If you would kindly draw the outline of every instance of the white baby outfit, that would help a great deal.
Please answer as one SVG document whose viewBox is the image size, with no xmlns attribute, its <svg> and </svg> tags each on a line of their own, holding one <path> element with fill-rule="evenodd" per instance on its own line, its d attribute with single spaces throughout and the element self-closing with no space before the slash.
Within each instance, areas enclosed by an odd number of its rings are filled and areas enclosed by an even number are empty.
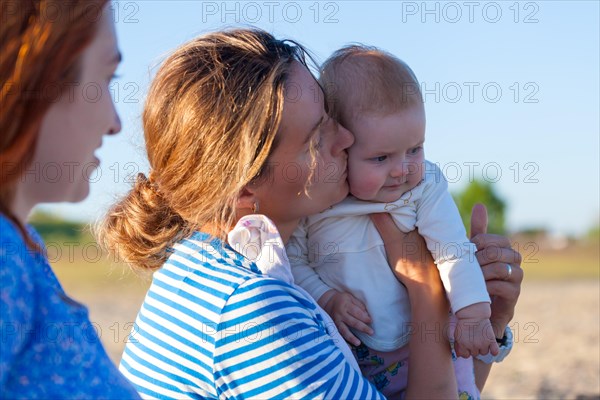
<svg viewBox="0 0 600 400">
<path fill-rule="evenodd" d="M 353 331 L 365 345 L 376 350 L 388 352 L 408 344 L 411 318 L 408 294 L 404 286 L 397 281 L 388 264 L 382 239 L 368 216 L 372 213 L 390 213 L 400 230 L 408 232 L 418 228 L 434 258 L 453 311 L 457 311 L 472 304 L 490 301 L 481 270 L 475 256 L 476 247 L 468 239 L 457 208 L 448 190 L 447 182 L 439 168 L 429 161 L 425 161 L 423 179 L 419 185 L 404 194 L 397 201 L 390 203 L 365 202 L 350 196 L 340 203 L 323 212 L 304 219 L 286 246 L 295 281 L 317 300 L 331 288 L 351 293 L 365 304 L 373 322 L 374 335 L 370 336 L 359 331 Z"/>
</svg>

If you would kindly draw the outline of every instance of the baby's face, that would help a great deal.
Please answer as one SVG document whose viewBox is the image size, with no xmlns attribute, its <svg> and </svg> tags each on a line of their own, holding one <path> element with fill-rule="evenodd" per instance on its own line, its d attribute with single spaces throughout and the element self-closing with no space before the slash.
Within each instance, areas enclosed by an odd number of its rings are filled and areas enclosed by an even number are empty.
<svg viewBox="0 0 600 400">
<path fill-rule="evenodd" d="M 423 174 L 425 123 L 425 114 L 423 105 L 418 105 L 394 114 L 383 116 L 362 116 L 354 118 L 350 127 L 355 136 L 355 142 L 348 151 L 348 180 L 350 187 L 350 193 L 361 200 L 379 202 L 392 202 L 400 198 L 403 194 L 416 186 L 422 179 Z"/>
</svg>

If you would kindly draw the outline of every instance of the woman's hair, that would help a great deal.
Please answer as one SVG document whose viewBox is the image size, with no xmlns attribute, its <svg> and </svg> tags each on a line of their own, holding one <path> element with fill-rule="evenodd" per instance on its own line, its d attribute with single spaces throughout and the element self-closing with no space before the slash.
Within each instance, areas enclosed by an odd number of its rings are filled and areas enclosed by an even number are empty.
<svg viewBox="0 0 600 400">
<path fill-rule="evenodd" d="M 277 40 L 269 33 L 256 29 L 236 29 L 206 34 L 183 45 L 167 58 L 158 71 L 150 88 L 143 114 L 143 124 L 147 153 L 151 169 L 149 177 L 139 174 L 132 190 L 108 211 L 107 215 L 97 228 L 97 235 L 102 245 L 135 270 L 156 270 L 164 263 L 173 244 L 203 227 L 209 227 L 216 236 L 225 238 L 227 228 L 236 223 L 236 202 L 244 187 L 259 177 L 269 155 L 275 149 L 284 102 L 284 87 L 294 60 L 305 64 L 305 50 L 295 42 Z"/>
<path fill-rule="evenodd" d="M 385 115 L 403 110 L 423 102 L 419 83 L 414 73 L 407 64 L 393 55 L 375 47 L 362 45 L 349 45 L 334 52 L 325 62 L 322 67 L 320 81 L 326 93 L 330 115 L 344 125 L 349 127 L 353 117 L 357 114 L 366 114 Z"/>
<path fill-rule="evenodd" d="M 81 54 L 94 37 L 106 0 L 3 0 L 0 7 L 0 105 L 0 212 L 16 224 L 30 247 L 36 247 L 24 228 L 11 211 L 10 206 L 14 199 L 16 185 L 22 174 L 30 164 L 35 150 L 42 120 L 52 103 L 58 101 L 68 86 L 78 80 Z"/>
</svg>

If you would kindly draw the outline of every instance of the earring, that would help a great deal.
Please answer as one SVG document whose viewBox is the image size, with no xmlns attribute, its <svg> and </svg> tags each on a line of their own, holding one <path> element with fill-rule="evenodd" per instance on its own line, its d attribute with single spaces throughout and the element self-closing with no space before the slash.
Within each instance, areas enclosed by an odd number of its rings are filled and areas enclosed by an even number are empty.
<svg viewBox="0 0 600 400">
<path fill-rule="evenodd" d="M 259 204 L 257 200 L 256 202 L 254 202 L 252 210 L 253 212 L 253 214 L 257 214 L 259 210 Z"/>
</svg>

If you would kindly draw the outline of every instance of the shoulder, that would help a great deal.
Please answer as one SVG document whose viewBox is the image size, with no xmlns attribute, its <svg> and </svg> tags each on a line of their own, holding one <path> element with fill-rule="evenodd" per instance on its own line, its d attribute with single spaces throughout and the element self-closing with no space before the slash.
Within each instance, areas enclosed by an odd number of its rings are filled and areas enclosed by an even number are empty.
<svg viewBox="0 0 600 400">
<path fill-rule="evenodd" d="M 32 255 L 33 250 L 29 249 L 17 227 L 2 215 L 0 215 L 0 324 L 3 328 L 16 334 L 3 338 L 0 362 L 0 376 L 3 380 L 15 361 L 16 355 L 20 353 L 27 340 L 24 335 L 17 335 L 18 331 L 22 333 L 33 329 L 31 325 L 35 318 L 36 301 L 39 269 L 36 263 L 37 256 Z"/>
<path fill-rule="evenodd" d="M 176 270 L 177 273 L 202 277 L 218 287 L 228 287 L 232 289 L 236 287 L 241 283 L 258 275 L 262 275 L 255 263 L 254 263 L 235 251 L 225 242 L 201 232 L 196 232 L 190 237 L 181 241 L 173 247 L 171 255 L 160 271 Z"/>
<path fill-rule="evenodd" d="M 246 259 L 223 242 L 204 233 L 196 232 L 190 237 L 181 241 L 174 246 L 171 254 L 161 269 L 155 272 L 146 302 L 151 300 L 163 311 L 165 316 L 170 315 L 174 312 L 179 312 L 207 324 L 213 325 L 218 322 L 221 311 L 230 298 L 244 282 L 251 280 L 261 275 L 255 264 Z"/>
<path fill-rule="evenodd" d="M 3 261 L 17 257 L 26 257 L 29 252 L 24 239 L 21 233 L 15 224 L 3 215 L 0 213 L 0 251 L 2 256 L 1 260 Z"/>
<path fill-rule="evenodd" d="M 4 216 L 0 214 L 0 278 L 2 289 L 2 302 L 3 306 L 9 306 L 8 302 L 18 302 L 20 297 L 33 292 L 35 273 L 34 269 L 38 257 L 42 257 L 36 251 L 28 247 L 21 233 L 15 225 Z M 35 241 L 39 240 L 36 234 Z"/>
<path fill-rule="evenodd" d="M 31 263 L 37 258 L 44 255 L 41 253 L 28 247 L 22 234 L 15 224 L 0 213 L 0 262 L 3 265 L 10 262 L 26 263 L 27 262 Z M 26 225 L 25 227 L 29 236 L 39 247 L 43 251 L 46 249 L 43 241 L 35 229 L 31 225 Z"/>
<path fill-rule="evenodd" d="M 424 161 L 423 180 L 424 185 L 433 185 L 442 183 L 446 184 L 446 179 L 438 163 L 427 160 Z"/>
<path fill-rule="evenodd" d="M 442 171 L 437 163 L 425 160 L 424 164 L 423 175 L 423 180 L 417 188 L 420 190 L 420 197 L 427 198 L 433 196 L 438 196 L 448 190 L 448 183 Z"/>
<path fill-rule="evenodd" d="M 224 314 L 235 309 L 237 315 L 245 314 L 250 318 L 266 316 L 273 317 L 283 316 L 284 318 L 291 319 L 295 318 L 293 314 L 300 314 L 311 317 L 316 315 L 316 306 L 312 300 L 304 293 L 299 290 L 295 287 L 275 278 L 264 276 L 257 276 L 240 283 L 230 297 L 224 308 Z M 271 314 L 275 311 L 275 315 Z"/>
<path fill-rule="evenodd" d="M 294 287 L 280 280 L 262 274 L 253 262 L 248 260 L 218 239 L 212 239 L 203 234 L 196 234 L 177 245 L 163 268 L 156 273 L 153 286 L 159 286 L 163 289 L 167 288 L 173 296 L 169 300 L 179 305 L 189 304 L 205 318 L 217 324 L 234 316 L 249 319 L 271 312 L 273 307 L 279 310 L 288 306 L 295 307 L 312 314 L 316 308 L 313 302 Z"/>
</svg>

